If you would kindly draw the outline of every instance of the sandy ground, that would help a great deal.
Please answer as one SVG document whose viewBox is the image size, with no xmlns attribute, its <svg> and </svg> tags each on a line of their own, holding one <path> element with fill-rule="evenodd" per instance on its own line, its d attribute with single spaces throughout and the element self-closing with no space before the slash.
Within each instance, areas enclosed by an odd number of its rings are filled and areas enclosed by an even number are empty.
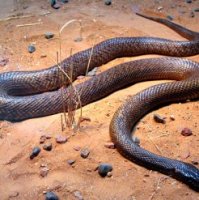
<svg viewBox="0 0 199 200">
<path fill-rule="evenodd" d="M 148 199 L 168 199 L 195 200 L 199 199 L 198 194 L 183 184 L 174 179 L 163 175 L 154 171 L 150 171 L 124 159 L 116 150 L 107 148 L 103 145 L 110 141 L 109 132 L 109 124 L 114 112 L 128 96 L 132 95 L 145 88 L 162 81 L 153 81 L 138 84 L 119 91 L 107 97 L 83 108 L 83 116 L 88 117 L 92 120 L 81 122 L 80 130 L 72 137 L 70 131 L 66 130 L 62 133 L 60 118 L 61 114 L 42 118 L 28 120 L 18 123 L 0 122 L 0 199 L 45 199 L 44 193 L 49 190 L 53 191 L 62 199 L 77 199 L 75 191 L 79 191 L 85 200 L 104 199 L 108 200 L 117 199 L 133 200 Z M 71 24 L 62 32 L 62 58 L 69 56 L 72 47 L 73 53 L 83 50 L 104 39 L 121 36 L 154 36 L 172 39 L 183 40 L 179 35 L 166 27 L 157 23 L 136 16 L 133 11 L 142 11 L 161 16 L 170 15 L 174 17 L 174 21 L 199 32 L 199 13 L 195 11 L 195 17 L 190 17 L 191 10 L 199 7 L 199 1 L 196 0 L 189 4 L 184 1 L 164 1 L 114 0 L 112 6 L 105 6 L 102 0 L 89 1 L 89 0 L 70 1 L 58 10 L 52 9 L 47 1 L 31 1 L 19 0 L 18 2 L 10 0 L 6 1 L 0 0 L 1 6 L 0 19 L 16 16 L 20 19 L 5 20 L 0 22 L 0 59 L 9 58 L 8 64 L 0 68 L 1 72 L 16 70 L 35 70 L 49 67 L 56 63 L 56 53 L 59 49 L 58 33 L 61 26 L 71 19 L 82 20 L 82 41 L 74 41 L 80 37 L 80 27 L 78 23 Z M 199 127 L 199 102 L 194 102 L 173 104 L 150 113 L 142 119 L 136 134 L 141 139 L 141 146 L 158 154 L 188 162 L 199 161 L 199 137 L 198 133 Z M 49 134 L 53 137 L 49 140 L 54 144 L 51 152 L 42 150 L 38 157 L 32 160 L 28 159 L 33 146 L 40 146 L 39 139 L 42 134 Z M 100 162 L 107 162 L 113 165 L 112 177 L 101 178 L 95 170 Z M 138 58 L 121 58 L 101 67 L 98 72 L 105 70 L 121 62 L 137 59 Z M 58 134 L 64 134 L 71 137 L 66 144 L 57 144 L 54 137 Z M 154 122 L 153 117 L 154 112 L 166 117 L 166 124 L 158 124 Z M 73 149 L 78 147 L 90 149 L 90 156 L 86 159 L 81 158 L 80 152 Z M 189 137 L 185 137 L 180 134 L 184 127 L 190 128 L 194 134 Z M 46 177 L 40 177 L 41 165 L 47 165 L 49 171 Z M 55 33 L 55 37 L 50 40 L 44 39 L 44 33 L 49 31 Z M 27 47 L 30 43 L 34 43 L 37 50 L 32 54 L 28 53 Z M 67 163 L 67 159 L 76 159 L 75 165 L 71 166 Z M 35 25 L 19 27 L 16 26 L 30 23 L 36 23 Z M 192 56 L 192 60 L 199 61 L 199 56 Z M 175 115 L 175 121 L 170 120 L 171 115 Z M 151 55 L 142 57 L 156 57 Z"/>
</svg>

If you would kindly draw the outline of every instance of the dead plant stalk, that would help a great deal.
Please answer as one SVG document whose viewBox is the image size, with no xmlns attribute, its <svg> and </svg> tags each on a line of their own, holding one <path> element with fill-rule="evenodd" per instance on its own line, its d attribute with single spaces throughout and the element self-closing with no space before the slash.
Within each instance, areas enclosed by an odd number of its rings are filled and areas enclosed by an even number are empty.
<svg viewBox="0 0 199 200">
<path fill-rule="evenodd" d="M 59 56 L 56 57 L 60 59 L 57 61 L 57 65 L 60 70 L 66 78 L 68 81 L 68 89 L 70 90 L 69 93 L 70 94 L 69 96 L 67 108 L 68 113 L 68 117 L 66 117 L 66 108 L 64 103 L 65 95 L 63 91 L 63 87 L 67 86 L 64 83 L 63 86 L 61 89 L 61 93 L 63 105 L 63 109 L 65 126 L 68 126 L 68 128 L 73 130 L 75 133 L 79 128 L 82 116 L 82 106 L 81 102 L 80 95 L 73 84 L 73 61 L 71 61 L 70 71 L 70 72 L 68 75 L 64 70 L 61 62 L 62 58 L 62 43 L 61 34 L 64 29 L 70 24 L 77 21 L 78 20 L 71 20 L 67 22 L 60 28 L 59 33 L 59 52 L 60 50 Z M 75 118 L 76 109 L 80 108 L 80 115 L 78 119 L 78 123 L 76 123 Z M 82 37 L 82 35 L 81 31 L 82 31 L 81 27 L 80 28 L 80 37 Z M 72 58 L 72 47 L 70 51 L 70 55 Z M 77 97 L 77 101 L 74 99 L 70 99 L 73 98 L 75 97 L 73 96 Z M 73 106 L 73 102 L 75 102 L 75 109 Z M 63 123 L 60 127 L 64 127 Z M 76 95 L 72 95 L 73 92 Z M 81 23 L 79 20 L 80 25 L 81 26 Z M 72 104 L 72 108 L 71 106 Z"/>
</svg>

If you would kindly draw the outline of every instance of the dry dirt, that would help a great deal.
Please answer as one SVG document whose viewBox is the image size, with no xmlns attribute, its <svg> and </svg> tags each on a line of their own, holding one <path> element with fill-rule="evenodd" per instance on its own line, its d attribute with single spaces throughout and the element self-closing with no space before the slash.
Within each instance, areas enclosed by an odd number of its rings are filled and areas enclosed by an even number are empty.
<svg viewBox="0 0 199 200">
<path fill-rule="evenodd" d="M 36 119 L 31 119 L 18 123 L 0 122 L 0 199 L 45 199 L 44 191 L 53 190 L 61 199 L 76 199 L 74 194 L 76 190 L 81 192 L 84 199 L 92 200 L 97 199 L 115 200 L 168 199 L 195 200 L 199 199 L 198 194 L 185 185 L 176 180 L 156 172 L 145 169 L 125 159 L 114 149 L 105 148 L 104 144 L 110 140 L 109 133 L 109 124 L 114 112 L 128 96 L 132 95 L 145 88 L 163 81 L 153 81 L 141 83 L 116 92 L 105 98 L 83 108 L 83 116 L 88 117 L 92 120 L 81 122 L 80 130 L 73 136 L 66 130 L 62 133 L 61 129 L 60 114 Z M 140 11 L 165 16 L 170 15 L 174 17 L 174 21 L 199 32 L 199 13 L 195 11 L 195 17 L 190 17 L 191 10 L 199 7 L 199 1 L 196 0 L 189 4 L 184 1 L 165 1 L 113 0 L 112 6 L 105 6 L 102 0 L 86 0 L 70 1 L 57 10 L 52 9 L 47 0 L 36 1 L 26 0 L 9 0 L 5 1 L 1 0 L 1 6 L 0 19 L 15 16 L 19 19 L 4 20 L 0 22 L 0 59 L 8 58 L 10 62 L 5 66 L 0 68 L 1 72 L 16 70 L 35 70 L 49 67 L 56 63 L 56 53 L 59 49 L 58 33 L 61 26 L 71 19 L 82 20 L 82 34 L 83 40 L 78 42 L 74 40 L 80 37 L 80 27 L 78 23 L 71 24 L 62 32 L 62 58 L 69 56 L 72 47 L 73 53 L 83 50 L 104 39 L 121 36 L 154 36 L 180 40 L 185 40 L 176 33 L 163 25 L 135 16 L 134 11 Z M 199 161 L 199 137 L 198 133 L 199 127 L 199 102 L 189 102 L 184 104 L 177 103 L 157 110 L 149 114 L 142 119 L 139 130 L 136 130 L 136 135 L 141 139 L 141 146 L 158 154 L 188 162 Z M 52 134 L 53 151 L 49 152 L 42 150 L 38 157 L 32 160 L 28 159 L 33 146 L 40 146 L 39 139 L 42 134 Z M 101 178 L 95 170 L 100 162 L 107 162 L 113 165 L 113 173 L 112 177 Z M 136 57 L 118 59 L 101 67 L 98 71 L 102 71 L 119 63 L 140 58 Z M 56 144 L 54 137 L 61 133 L 72 136 L 66 144 Z M 73 147 L 89 148 L 90 154 L 87 159 L 80 158 L 80 151 L 75 151 Z M 166 124 L 156 124 L 153 119 L 154 112 L 166 117 Z M 189 137 L 184 137 L 180 133 L 185 126 L 193 130 L 193 135 Z M 40 177 L 41 164 L 46 164 L 49 169 L 47 177 Z M 31 43 L 35 43 L 37 51 L 32 54 L 27 52 L 27 46 Z M 55 37 L 50 40 L 44 39 L 44 33 L 49 31 L 55 33 Z M 67 159 L 76 159 L 75 165 L 71 166 L 67 164 Z M 36 23 L 35 25 L 19 27 L 16 26 L 30 23 Z M 199 61 L 199 56 L 192 56 L 192 60 Z M 175 121 L 170 121 L 170 115 L 175 115 Z M 142 57 L 156 57 L 155 55 L 147 56 Z"/>
</svg>

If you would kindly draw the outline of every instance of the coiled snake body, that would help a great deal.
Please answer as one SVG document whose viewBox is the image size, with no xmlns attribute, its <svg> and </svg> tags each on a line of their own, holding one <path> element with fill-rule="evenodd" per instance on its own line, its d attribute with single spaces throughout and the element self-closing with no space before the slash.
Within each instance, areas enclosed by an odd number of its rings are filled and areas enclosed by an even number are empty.
<svg viewBox="0 0 199 200">
<path fill-rule="evenodd" d="M 119 65 L 100 74 L 85 82 L 75 86 L 75 91 L 80 92 L 80 98 L 82 106 L 102 98 L 119 89 L 140 81 L 150 80 L 165 79 L 178 80 L 175 82 L 162 84 L 151 87 L 137 94 L 133 97 L 125 102 L 115 113 L 110 125 L 110 131 L 111 137 L 120 153 L 129 159 L 148 168 L 160 171 L 182 181 L 197 190 L 199 189 L 199 169 L 190 164 L 156 155 L 143 149 L 133 142 L 131 134 L 133 128 L 138 121 L 148 112 L 164 104 L 191 99 L 199 99 L 199 64 L 185 59 L 166 57 L 165 58 L 145 59 L 126 63 Z M 0 74 L 0 120 L 20 121 L 25 119 L 44 116 L 58 113 L 63 111 L 63 100 L 66 107 L 69 103 L 69 96 L 74 95 L 74 100 L 76 97 L 75 92 L 72 95 L 68 88 L 63 89 L 64 96 L 62 96 L 59 88 L 68 82 L 56 65 L 52 67 L 44 70 L 28 72 L 9 72 Z M 199 54 L 199 33 L 191 31 L 185 28 L 166 20 L 157 18 L 141 16 L 165 24 L 191 41 L 173 41 L 164 39 L 144 37 L 130 38 L 115 38 L 107 40 L 96 45 L 94 47 L 78 53 L 77 53 L 61 62 L 62 68 L 66 73 L 70 74 L 72 65 L 73 69 L 72 79 L 74 80 L 77 76 L 85 74 L 88 62 L 92 51 L 92 55 L 89 70 L 116 58 L 146 54 L 158 54 L 170 56 L 189 56 Z M 71 106 L 75 108 L 75 102 L 70 102 Z"/>
</svg>

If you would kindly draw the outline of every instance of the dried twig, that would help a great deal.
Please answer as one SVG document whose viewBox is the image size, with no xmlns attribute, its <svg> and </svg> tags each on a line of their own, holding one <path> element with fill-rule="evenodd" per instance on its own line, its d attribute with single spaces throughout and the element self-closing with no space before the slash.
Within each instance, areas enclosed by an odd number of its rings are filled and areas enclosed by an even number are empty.
<svg viewBox="0 0 199 200">
<path fill-rule="evenodd" d="M 150 141 L 155 147 L 161 155 L 163 154 L 161 150 L 158 146 L 159 145 L 156 145 L 148 134 L 147 135 L 147 136 Z M 148 126 L 147 124 L 148 128 L 150 128 L 149 125 Z"/>
<path fill-rule="evenodd" d="M 34 15 L 23 15 L 21 16 L 13 16 L 1 19 L 0 20 L 1 21 L 7 21 L 15 19 L 19 19 L 31 17 L 34 17 Z"/>
<path fill-rule="evenodd" d="M 162 182 L 168 178 L 169 177 L 160 177 L 158 180 L 156 187 L 154 191 L 150 197 L 149 200 L 151 200 L 155 197 L 154 196 L 160 188 L 160 186 L 161 182 Z"/>
<path fill-rule="evenodd" d="M 16 25 L 16 27 L 20 27 L 31 26 L 43 24 L 43 22 L 37 22 L 33 23 L 25 24 Z"/>
<path fill-rule="evenodd" d="M 159 145 L 156 145 L 148 134 L 147 135 L 147 136 L 150 141 L 155 147 L 161 155 L 163 154 L 161 150 L 158 146 Z"/>
<path fill-rule="evenodd" d="M 80 96 L 73 85 L 73 62 L 71 59 L 71 64 L 69 74 L 66 73 L 62 67 L 63 66 L 58 64 L 58 68 L 62 71 L 64 76 L 65 75 L 69 82 L 69 85 L 72 87 L 67 87 L 70 89 L 69 94 L 75 93 L 75 95 L 71 95 L 71 98 L 69 95 L 68 112 L 68 121 L 66 118 L 66 112 L 64 102 L 64 96 L 63 89 L 61 89 L 61 93 L 63 100 L 63 108 L 65 121 L 66 125 L 68 125 L 69 128 L 73 128 L 73 131 L 76 131 L 79 127 L 79 120 L 78 121 L 77 126 L 75 123 L 75 109 L 76 111 L 79 106 L 80 110 L 80 115 L 79 119 L 83 116 L 82 115 L 82 108 L 81 103 Z M 62 31 L 70 24 L 74 22 L 79 22 L 81 26 L 81 21 L 75 20 L 74 19 L 67 22 L 60 28 L 59 33 L 59 40 L 60 56 L 59 58 L 61 63 L 62 58 L 61 54 L 62 50 L 61 35 Z M 82 31 L 81 27 L 80 28 L 80 37 L 82 37 L 82 35 L 81 31 Z M 72 50 L 71 48 L 70 55 L 72 58 Z M 76 107 L 74 108 L 73 104 L 75 101 Z M 74 98 L 74 97 L 77 97 L 77 102 Z M 70 99 L 72 98 L 74 99 Z M 70 107 L 71 106 L 73 107 Z"/>
</svg>

